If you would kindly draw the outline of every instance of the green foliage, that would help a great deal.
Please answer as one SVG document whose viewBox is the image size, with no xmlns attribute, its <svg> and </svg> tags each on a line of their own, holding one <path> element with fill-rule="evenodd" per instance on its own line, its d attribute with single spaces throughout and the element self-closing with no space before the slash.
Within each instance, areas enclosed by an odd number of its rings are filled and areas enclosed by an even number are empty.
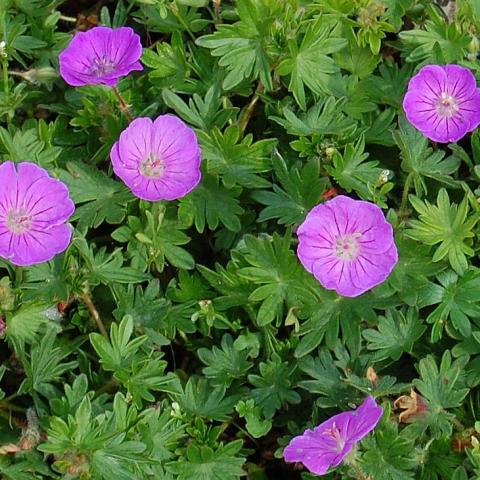
<svg viewBox="0 0 480 480">
<path fill-rule="evenodd" d="M 404 352 L 411 352 L 416 341 L 421 338 L 426 329 L 419 319 L 418 312 L 411 308 L 406 313 L 396 310 L 389 310 L 385 317 L 379 316 L 377 330 L 371 329 L 367 329 L 362 332 L 363 336 L 368 342 L 367 349 L 375 351 L 375 360 L 383 360 L 387 358 L 398 361 Z"/>
<path fill-rule="evenodd" d="M 368 0 L 124 0 L 104 2 L 62 0 L 0 0 L 0 162 L 34 162 L 67 186 L 76 209 L 69 220 L 73 233 L 69 248 L 45 263 L 19 267 L 0 257 L 0 478 L 7 480 L 221 480 L 281 478 L 311 480 L 317 477 L 304 466 L 283 461 L 283 450 L 293 437 L 360 403 L 371 394 L 385 411 L 381 420 L 325 478 L 384 480 L 462 480 L 480 478 L 480 284 L 479 255 L 480 135 L 476 128 L 457 143 L 432 142 L 406 120 L 402 102 L 410 80 L 425 64 L 456 64 L 468 68 L 480 79 L 480 6 L 478 1 Z M 344 297 L 324 288 L 299 260 L 297 230 L 312 208 L 340 194 L 379 205 L 394 231 L 399 261 L 383 283 L 357 297 Z M 175 114 L 195 131 L 201 151 L 201 181 L 188 195 L 173 201 L 148 202 L 137 198 L 113 171 L 109 152 L 130 121 L 128 112 L 133 118 Z M 103 84 L 72 87 L 60 75 L 58 57 L 73 37 L 96 26 L 131 27 L 141 37 L 143 69 L 121 77 L 115 90 Z M 5 205 L 13 185 L 0 185 L 0 241 L 10 224 Z"/>
<path fill-rule="evenodd" d="M 335 35 L 335 20 L 319 16 L 316 21 L 309 24 L 301 41 L 292 40 L 288 42 L 289 54 L 278 66 L 276 71 L 279 75 L 290 75 L 289 89 L 302 109 L 306 110 L 305 84 L 316 94 L 328 91 L 327 87 L 331 75 L 339 71 L 338 65 L 328 55 L 341 50 L 347 45 L 347 41 Z"/>
<path fill-rule="evenodd" d="M 465 242 L 474 236 L 472 230 L 479 218 L 478 214 L 468 215 L 468 199 L 466 195 L 459 205 L 450 202 L 446 189 L 441 189 L 438 194 L 436 206 L 427 201 L 423 202 L 414 196 L 410 196 L 410 201 L 419 215 L 419 220 L 410 221 L 411 228 L 406 232 L 410 237 L 429 245 L 439 245 L 431 260 L 435 262 L 447 258 L 453 269 L 460 275 L 464 273 L 468 266 L 467 256 L 474 255 L 474 250 Z"/>
</svg>

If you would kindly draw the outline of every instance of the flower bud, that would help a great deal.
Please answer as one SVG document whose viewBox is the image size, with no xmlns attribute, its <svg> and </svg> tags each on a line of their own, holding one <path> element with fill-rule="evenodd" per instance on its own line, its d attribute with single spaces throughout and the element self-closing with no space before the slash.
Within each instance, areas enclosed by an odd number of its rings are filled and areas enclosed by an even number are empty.
<svg viewBox="0 0 480 480">
<path fill-rule="evenodd" d="M 46 82 L 56 79 L 58 76 L 56 70 L 51 67 L 41 67 L 43 68 L 31 69 L 23 73 L 22 77 L 26 80 L 34 84 Z"/>
<path fill-rule="evenodd" d="M 479 52 L 480 50 L 480 41 L 477 36 L 473 34 L 472 37 L 471 41 L 468 46 L 467 49 L 469 53 L 467 54 L 467 58 L 472 61 L 476 60 Z"/>
</svg>

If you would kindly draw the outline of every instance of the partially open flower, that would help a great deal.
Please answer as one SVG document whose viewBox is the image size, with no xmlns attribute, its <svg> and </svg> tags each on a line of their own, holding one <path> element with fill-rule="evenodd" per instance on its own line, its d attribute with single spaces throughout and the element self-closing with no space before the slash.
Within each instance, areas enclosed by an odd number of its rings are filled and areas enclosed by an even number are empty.
<svg viewBox="0 0 480 480">
<path fill-rule="evenodd" d="M 377 405 L 373 397 L 368 396 L 359 408 L 353 411 L 345 412 L 335 415 L 312 430 L 307 429 L 302 435 L 293 438 L 284 451 L 284 459 L 288 462 L 301 462 L 310 472 L 320 475 L 326 474 L 329 468 L 338 466 L 358 442 L 374 429 L 383 414 L 383 409 Z"/>
</svg>

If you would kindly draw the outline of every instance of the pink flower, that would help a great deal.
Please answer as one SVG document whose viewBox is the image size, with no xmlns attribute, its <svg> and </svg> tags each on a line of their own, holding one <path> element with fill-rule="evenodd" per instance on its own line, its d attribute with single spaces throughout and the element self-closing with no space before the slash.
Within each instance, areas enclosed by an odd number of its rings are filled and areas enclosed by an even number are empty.
<svg viewBox="0 0 480 480">
<path fill-rule="evenodd" d="M 47 171 L 33 163 L 25 162 L 19 163 L 16 167 L 13 162 L 7 161 L 0 165 L 0 183 L 3 187 L 0 191 L 0 256 L 7 259 L 15 265 L 24 266 L 45 262 L 62 252 L 68 247 L 72 234 L 72 227 L 66 223 L 74 211 L 74 205 L 69 196 L 69 192 L 65 184 L 49 176 Z"/>
<path fill-rule="evenodd" d="M 130 27 L 123 27 L 114 29 L 106 27 L 96 27 L 86 32 L 80 32 L 75 35 L 68 46 L 59 56 L 60 74 L 67 83 L 73 86 L 104 84 L 110 86 L 116 86 L 120 78 L 127 75 L 132 71 L 144 69 L 139 60 L 142 54 L 142 48 L 140 37 Z"/>
<path fill-rule="evenodd" d="M 113 146 L 111 152 L 111 158 L 114 172 L 131 189 L 133 194 L 142 199 L 153 201 L 178 199 L 186 195 L 196 187 L 201 178 L 200 166 L 201 162 L 201 154 L 195 132 L 176 116 L 167 114 L 160 116 L 154 121 L 149 118 L 137 118 L 122 132 L 119 139 Z"/>
<path fill-rule="evenodd" d="M 397 248 L 394 242 L 392 226 L 387 222 L 381 209 L 373 203 L 353 199 L 341 195 L 312 209 L 297 231 L 299 243 L 297 254 L 302 264 L 325 288 L 335 290 L 342 296 L 355 297 L 381 283 L 388 277 L 398 260 Z"/>
<path fill-rule="evenodd" d="M 373 397 L 369 396 L 357 410 L 342 413 L 335 415 L 312 430 L 307 429 L 302 435 L 293 438 L 284 450 L 284 459 L 288 462 L 301 462 L 311 472 L 318 475 L 325 475 L 330 468 L 338 466 L 357 443 L 376 427 L 383 413 L 383 409 L 377 405 Z"/>
<path fill-rule="evenodd" d="M 444 143 L 458 141 L 467 133 L 477 128 L 480 123 L 480 90 L 477 86 L 475 78 L 471 71 L 466 68 L 455 65 L 440 66 L 436 65 L 429 65 L 424 67 L 410 80 L 407 93 L 404 98 L 403 105 L 407 118 L 411 124 L 423 133 L 427 137 L 434 141 Z"/>
</svg>

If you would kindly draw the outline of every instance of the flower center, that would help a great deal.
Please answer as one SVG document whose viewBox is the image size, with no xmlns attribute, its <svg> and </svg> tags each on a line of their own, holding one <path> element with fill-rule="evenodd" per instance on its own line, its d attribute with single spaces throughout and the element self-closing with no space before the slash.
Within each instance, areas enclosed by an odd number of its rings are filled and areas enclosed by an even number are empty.
<svg viewBox="0 0 480 480">
<path fill-rule="evenodd" d="M 351 261 L 356 259 L 359 253 L 360 246 L 359 245 L 358 238 L 362 235 L 359 233 L 354 233 L 352 234 L 347 234 L 337 237 L 334 247 L 334 252 L 337 258 L 344 260 Z"/>
<path fill-rule="evenodd" d="M 443 91 L 440 96 L 437 100 L 435 105 L 438 114 L 445 117 L 451 118 L 459 111 L 459 107 L 456 99 L 447 93 Z"/>
<path fill-rule="evenodd" d="M 116 68 L 115 62 L 104 56 L 102 57 L 96 57 L 93 61 L 90 67 L 89 72 L 93 75 L 99 77 L 113 72 Z"/>
<path fill-rule="evenodd" d="M 164 167 L 162 159 L 154 154 L 150 154 L 140 165 L 139 170 L 142 175 L 149 178 L 157 179 L 161 177 L 164 171 Z"/>
<path fill-rule="evenodd" d="M 8 214 L 6 220 L 6 226 L 12 233 L 17 234 L 22 234 L 29 230 L 32 222 L 31 217 L 28 213 L 26 209 L 22 208 L 12 209 Z"/>
<path fill-rule="evenodd" d="M 342 436 L 340 430 L 336 427 L 335 422 L 332 426 L 332 428 L 325 431 L 324 434 L 325 435 L 332 438 L 337 443 L 337 447 L 336 449 L 338 453 L 342 452 L 343 449 L 345 445 L 345 440 Z"/>
</svg>

